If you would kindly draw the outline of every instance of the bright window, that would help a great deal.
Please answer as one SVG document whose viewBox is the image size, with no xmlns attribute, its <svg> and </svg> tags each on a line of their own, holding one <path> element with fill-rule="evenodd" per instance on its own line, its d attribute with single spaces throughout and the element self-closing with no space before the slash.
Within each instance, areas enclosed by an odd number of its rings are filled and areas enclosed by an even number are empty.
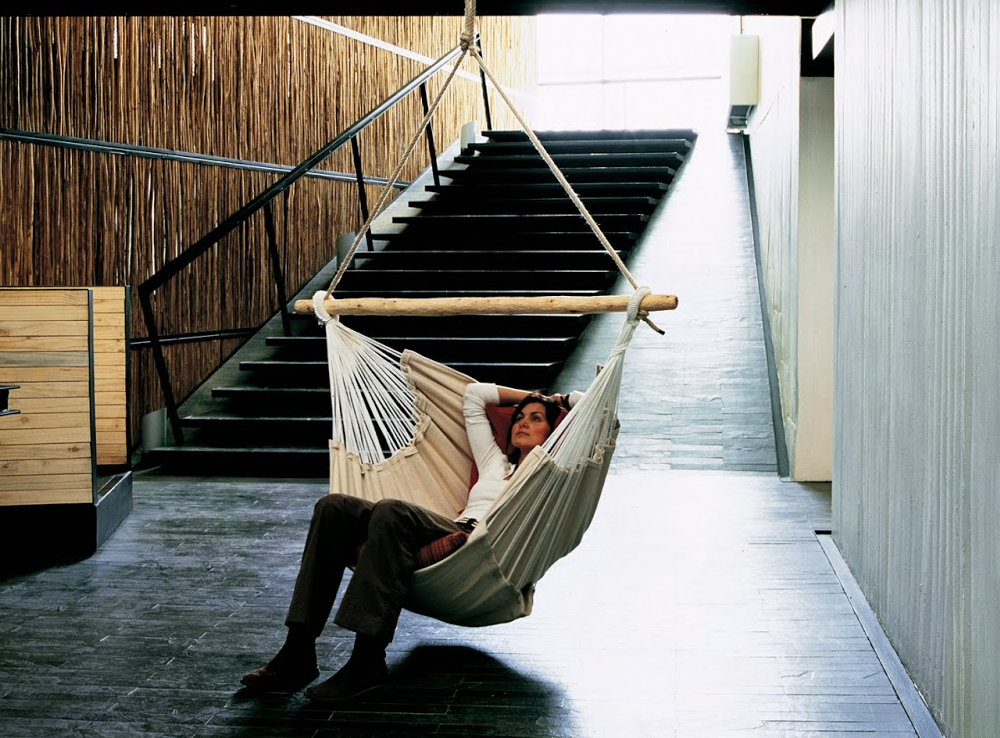
<svg viewBox="0 0 1000 738">
<path fill-rule="evenodd" d="M 539 15 L 538 21 L 539 92 L 532 124 L 539 129 L 622 129 L 686 127 L 701 130 L 726 126 L 727 104 L 724 74 L 728 59 L 730 36 L 738 29 L 738 20 L 730 16 L 662 14 L 658 15 L 559 15 Z"/>
</svg>

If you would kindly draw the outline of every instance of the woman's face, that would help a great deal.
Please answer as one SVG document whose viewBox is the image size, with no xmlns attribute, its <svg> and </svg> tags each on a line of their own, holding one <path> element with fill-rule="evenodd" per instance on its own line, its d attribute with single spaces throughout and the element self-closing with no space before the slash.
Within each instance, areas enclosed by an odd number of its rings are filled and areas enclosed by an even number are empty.
<svg viewBox="0 0 1000 738">
<path fill-rule="evenodd" d="M 532 402 L 525 405 L 513 419 L 511 438 L 511 444 L 520 451 L 521 460 L 535 447 L 542 444 L 550 435 L 552 430 L 547 420 L 545 407 L 541 403 Z"/>
</svg>

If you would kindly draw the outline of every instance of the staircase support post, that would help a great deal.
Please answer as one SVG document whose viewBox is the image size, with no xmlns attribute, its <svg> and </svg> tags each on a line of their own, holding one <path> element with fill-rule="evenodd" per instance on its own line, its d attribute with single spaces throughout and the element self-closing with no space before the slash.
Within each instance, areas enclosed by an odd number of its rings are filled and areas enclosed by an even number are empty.
<svg viewBox="0 0 1000 738">
<path fill-rule="evenodd" d="M 367 222 L 369 216 L 369 212 L 366 193 L 359 145 L 357 140 L 357 136 L 351 136 L 351 143 L 358 187 L 360 210 L 361 208 L 362 223 Z M 370 228 L 366 233 L 367 246 L 369 251 L 374 251 L 373 240 Z"/>
<path fill-rule="evenodd" d="M 486 130 L 493 130 L 492 125 L 490 106 L 489 102 L 487 82 L 485 72 L 480 66 L 480 73 L 483 95 L 486 125 Z M 476 43 L 480 56 L 482 56 L 482 47 L 481 36 L 477 36 Z"/>
<path fill-rule="evenodd" d="M 285 290 L 284 279 L 278 250 L 271 202 L 267 202 L 264 209 L 265 228 L 267 233 L 270 256 L 275 279 L 277 297 L 284 335 L 291 336 L 291 328 L 287 305 L 288 301 Z"/>
<path fill-rule="evenodd" d="M 435 186 L 440 186 L 440 177 L 439 173 L 432 127 L 432 121 L 428 121 L 427 125 L 425 130 L 430 160 Z M 429 105 L 428 96 L 425 83 L 421 83 L 419 90 L 424 114 L 425 118 L 429 110 Z"/>
</svg>

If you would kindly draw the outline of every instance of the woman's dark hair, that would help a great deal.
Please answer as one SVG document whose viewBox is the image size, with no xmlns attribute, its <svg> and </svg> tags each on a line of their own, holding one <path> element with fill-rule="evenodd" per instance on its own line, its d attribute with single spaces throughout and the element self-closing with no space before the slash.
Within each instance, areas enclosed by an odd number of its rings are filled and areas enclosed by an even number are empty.
<svg viewBox="0 0 1000 738">
<path fill-rule="evenodd" d="M 507 432 L 506 441 L 507 448 L 511 448 L 512 435 L 515 419 L 526 405 L 539 402 L 545 408 L 546 418 L 550 429 L 550 433 L 554 430 L 562 409 L 556 402 L 537 392 L 533 392 L 521 400 L 515 408 L 511 416 L 511 422 Z M 514 464 L 519 463 L 521 450 L 514 447 L 508 455 L 508 460 Z"/>
</svg>

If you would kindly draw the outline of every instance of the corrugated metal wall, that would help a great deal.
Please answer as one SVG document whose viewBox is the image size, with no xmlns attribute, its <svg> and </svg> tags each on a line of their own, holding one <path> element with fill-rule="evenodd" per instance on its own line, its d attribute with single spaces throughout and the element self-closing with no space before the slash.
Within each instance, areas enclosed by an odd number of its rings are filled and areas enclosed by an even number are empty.
<svg viewBox="0 0 1000 738">
<path fill-rule="evenodd" d="M 900 656 L 949 737 L 993 738 L 1000 733 L 1000 364 L 1000 56 L 1000 8 L 994 0 L 842 0 L 837 3 L 837 304 L 834 457 L 835 538 Z"/>
</svg>

